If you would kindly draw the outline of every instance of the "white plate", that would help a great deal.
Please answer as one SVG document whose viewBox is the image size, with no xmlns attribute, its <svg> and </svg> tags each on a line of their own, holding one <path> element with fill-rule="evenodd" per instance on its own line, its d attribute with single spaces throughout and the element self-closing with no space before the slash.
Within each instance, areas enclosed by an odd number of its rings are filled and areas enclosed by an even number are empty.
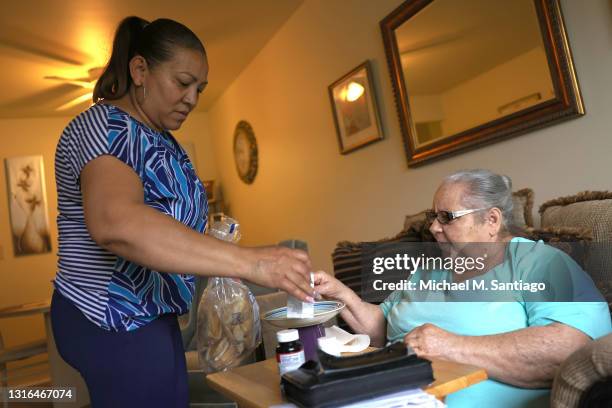
<svg viewBox="0 0 612 408">
<path fill-rule="evenodd" d="M 287 308 L 283 307 L 272 310 L 266 313 L 262 318 L 274 326 L 281 328 L 297 328 L 311 326 L 321 324 L 335 317 L 345 307 L 345 303 L 334 301 L 318 301 L 314 303 L 314 317 L 310 318 L 287 318 Z"/>
</svg>

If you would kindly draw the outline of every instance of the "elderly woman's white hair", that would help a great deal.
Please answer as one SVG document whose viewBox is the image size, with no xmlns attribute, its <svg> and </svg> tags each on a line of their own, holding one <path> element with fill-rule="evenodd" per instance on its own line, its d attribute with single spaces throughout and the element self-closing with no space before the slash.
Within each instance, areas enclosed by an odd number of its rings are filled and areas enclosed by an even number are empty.
<svg viewBox="0 0 612 408">
<path fill-rule="evenodd" d="M 514 228 L 512 190 L 512 181 L 508 176 L 500 175 L 484 169 L 470 169 L 456 172 L 446 177 L 442 183 L 443 185 L 461 183 L 467 188 L 462 198 L 463 203 L 467 209 L 478 208 L 490 208 L 497 207 L 502 213 L 502 226 L 505 231 L 509 231 Z"/>
</svg>

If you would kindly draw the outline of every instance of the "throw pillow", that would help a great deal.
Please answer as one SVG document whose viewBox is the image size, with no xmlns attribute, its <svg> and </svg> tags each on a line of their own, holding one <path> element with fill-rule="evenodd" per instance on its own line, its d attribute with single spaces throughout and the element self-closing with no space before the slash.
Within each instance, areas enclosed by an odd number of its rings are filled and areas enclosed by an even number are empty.
<svg viewBox="0 0 612 408">
<path fill-rule="evenodd" d="M 528 188 L 525 188 L 512 193 L 513 205 L 513 216 L 515 225 L 520 228 L 533 227 L 533 218 L 532 214 L 534 194 L 532 189 Z"/>
<path fill-rule="evenodd" d="M 592 386 L 600 381 L 610 380 L 612 377 L 612 334 L 591 342 L 586 346 L 579 349 L 565 360 L 556 374 L 553 385 L 551 395 L 551 407 L 556 408 L 568 408 L 581 406 L 579 404 L 587 395 Z"/>
<path fill-rule="evenodd" d="M 546 228 L 525 228 L 523 237 L 536 241 L 541 240 L 565 252 L 569 255 L 584 269 L 587 265 L 587 261 L 589 253 L 589 245 L 592 240 L 592 234 L 590 230 L 581 228 L 561 227 L 550 227 Z"/>
<path fill-rule="evenodd" d="M 572 227 L 592 230 L 593 242 L 589 249 L 589 256 L 585 268 L 589 273 L 600 290 L 606 298 L 612 310 L 612 192 L 606 191 L 586 191 L 575 195 L 557 198 L 546 202 L 540 206 L 541 222 L 543 227 Z"/>
</svg>

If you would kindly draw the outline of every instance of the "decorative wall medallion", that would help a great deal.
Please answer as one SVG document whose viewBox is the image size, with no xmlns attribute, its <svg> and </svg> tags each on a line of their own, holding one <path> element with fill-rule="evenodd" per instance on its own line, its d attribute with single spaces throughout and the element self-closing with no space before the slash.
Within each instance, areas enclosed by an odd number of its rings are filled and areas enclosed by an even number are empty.
<svg viewBox="0 0 612 408">
<path fill-rule="evenodd" d="M 258 150 L 255 136 L 251 126 L 247 121 L 240 121 L 237 125 L 234 134 L 234 144 L 233 142 L 234 157 L 238 174 L 242 181 L 243 181 L 247 184 L 251 184 L 256 176 L 258 167 Z"/>
</svg>

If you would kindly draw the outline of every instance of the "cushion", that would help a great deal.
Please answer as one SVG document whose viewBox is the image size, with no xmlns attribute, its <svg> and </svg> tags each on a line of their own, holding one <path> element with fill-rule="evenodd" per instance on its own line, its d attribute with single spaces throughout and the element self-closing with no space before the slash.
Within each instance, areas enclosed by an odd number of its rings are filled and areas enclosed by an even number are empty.
<svg viewBox="0 0 612 408">
<path fill-rule="evenodd" d="M 584 394 L 597 382 L 608 379 L 612 377 L 612 334 L 596 340 L 575 352 L 562 364 L 555 377 L 552 389 L 551 398 L 551 407 L 562 408 L 577 407 Z"/>
<path fill-rule="evenodd" d="M 529 227 L 533 227 L 533 214 L 532 216 L 534 194 L 532 189 L 528 188 L 525 188 L 512 193 L 513 205 L 513 216 L 515 225 L 522 228 Z"/>
<path fill-rule="evenodd" d="M 562 250 L 569 255 L 584 269 L 586 268 L 589 251 L 589 247 L 593 237 L 590 230 L 582 228 L 560 227 L 549 227 L 545 228 L 526 228 L 521 235 L 534 241 L 542 240 L 550 245 Z"/>
<path fill-rule="evenodd" d="M 593 241 L 589 249 L 589 254 L 585 269 L 591 276 L 600 290 L 606 298 L 612 310 L 612 192 L 604 191 L 585 191 L 573 196 L 562 197 L 545 202 L 539 209 L 541 216 L 541 223 L 543 227 L 570 227 L 586 229 L 592 231 Z"/>
<path fill-rule="evenodd" d="M 548 201 L 541 205 L 539 212 L 541 216 L 541 221 L 542 227 L 560 226 L 591 229 L 593 233 L 593 239 L 597 242 L 612 242 L 612 192 L 605 191 L 601 192 L 594 192 L 586 191 L 573 196 L 562 197 Z"/>
<path fill-rule="evenodd" d="M 408 230 L 413 224 L 418 223 L 423 223 L 427 221 L 427 219 L 426 214 L 427 210 L 424 210 L 420 212 L 415 214 L 407 215 L 405 218 L 403 231 Z"/>
<path fill-rule="evenodd" d="M 568 242 L 593 241 L 592 231 L 590 229 L 567 227 L 548 227 L 544 228 L 525 228 L 526 237 L 535 241 L 542 240 L 547 243 Z"/>
</svg>

